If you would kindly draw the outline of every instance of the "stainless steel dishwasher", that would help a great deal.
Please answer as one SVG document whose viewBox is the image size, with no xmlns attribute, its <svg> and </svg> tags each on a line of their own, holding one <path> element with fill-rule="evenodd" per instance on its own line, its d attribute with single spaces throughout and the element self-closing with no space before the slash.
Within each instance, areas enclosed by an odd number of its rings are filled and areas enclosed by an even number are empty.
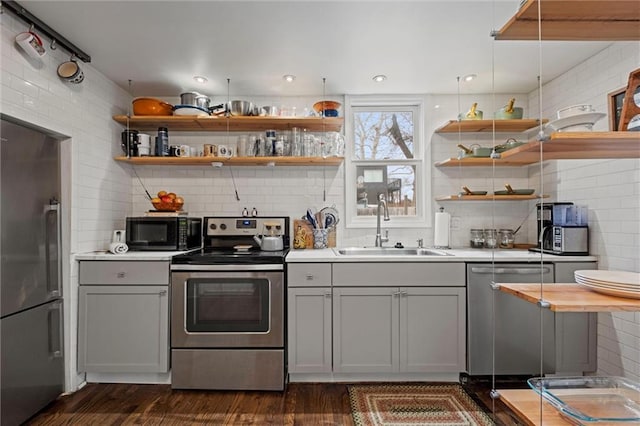
<svg viewBox="0 0 640 426">
<path fill-rule="evenodd" d="M 505 264 L 478 263 L 467 265 L 467 304 L 468 308 L 467 323 L 468 375 L 493 375 L 492 349 L 494 332 L 493 322 L 495 313 L 495 375 L 538 375 L 540 371 L 540 346 L 541 330 L 544 338 L 544 373 L 551 373 L 555 368 L 555 348 L 554 313 L 547 309 L 541 309 L 536 305 L 507 294 L 492 289 L 491 283 L 554 283 L 554 264 Z M 540 326 L 542 310 L 542 327 Z"/>
</svg>

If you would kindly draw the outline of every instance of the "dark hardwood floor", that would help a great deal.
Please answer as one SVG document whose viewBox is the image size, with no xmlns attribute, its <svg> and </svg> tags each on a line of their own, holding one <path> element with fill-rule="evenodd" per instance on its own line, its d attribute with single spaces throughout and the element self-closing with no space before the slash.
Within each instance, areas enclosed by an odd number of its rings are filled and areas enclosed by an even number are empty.
<svg viewBox="0 0 640 426">
<path fill-rule="evenodd" d="M 295 383 L 289 384 L 285 392 L 231 391 L 204 391 L 172 390 L 169 385 L 89 384 L 73 394 L 62 396 L 29 421 L 29 425 L 223 425 L 353 425 L 346 383 L 321 383 L 307 384 Z M 490 398 L 487 384 L 466 385 L 467 390 L 476 401 L 480 402 L 498 425 L 518 425 L 503 404 Z"/>
</svg>

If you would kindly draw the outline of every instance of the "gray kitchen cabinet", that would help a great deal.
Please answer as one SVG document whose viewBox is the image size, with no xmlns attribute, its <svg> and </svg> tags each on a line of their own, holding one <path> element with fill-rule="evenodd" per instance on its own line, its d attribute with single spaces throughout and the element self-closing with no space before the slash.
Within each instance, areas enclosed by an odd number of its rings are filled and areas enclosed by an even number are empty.
<svg viewBox="0 0 640 426">
<path fill-rule="evenodd" d="M 81 261 L 80 268 L 78 330 L 78 371 L 92 373 L 163 373 L 169 371 L 169 287 L 169 262 L 151 261 L 130 262 L 126 261 Z M 148 274 L 140 273 L 147 269 Z"/>
<path fill-rule="evenodd" d="M 330 373 L 332 369 L 332 360 L 331 356 L 332 344 L 331 326 L 332 322 L 332 308 L 331 304 L 332 294 L 330 287 L 319 287 L 314 288 L 288 288 L 288 373 Z"/>
<path fill-rule="evenodd" d="M 328 263 L 295 263 L 287 265 L 287 274 L 288 296 L 287 306 L 288 320 L 288 372 L 292 374 L 301 373 L 332 373 L 332 298 L 331 277 L 332 265 Z"/>
<path fill-rule="evenodd" d="M 389 373 L 399 371 L 399 289 L 388 287 L 338 288 L 333 289 L 333 310 L 334 314 L 333 343 L 333 371 L 339 373 Z"/>
<path fill-rule="evenodd" d="M 567 375 L 573 375 L 597 371 L 597 313 L 584 313 L 562 312 L 555 315 L 556 320 L 555 341 L 557 349 L 555 363 L 556 374 Z M 574 271 L 597 269 L 597 262 L 557 262 L 555 266 L 555 283 L 575 283 Z"/>
<path fill-rule="evenodd" d="M 334 372 L 345 373 L 401 373 L 459 372 L 464 370 L 465 360 L 465 287 L 371 287 L 345 288 L 335 287 L 334 292 L 334 339 L 333 346 Z"/>
</svg>

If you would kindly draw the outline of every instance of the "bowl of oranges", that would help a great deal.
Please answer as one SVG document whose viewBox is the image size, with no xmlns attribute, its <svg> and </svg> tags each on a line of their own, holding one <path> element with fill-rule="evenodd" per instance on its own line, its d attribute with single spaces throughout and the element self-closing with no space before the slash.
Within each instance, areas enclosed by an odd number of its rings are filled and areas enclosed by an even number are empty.
<svg viewBox="0 0 640 426">
<path fill-rule="evenodd" d="M 182 210 L 184 203 L 184 198 L 177 196 L 174 192 L 160 191 L 157 193 L 157 197 L 152 198 L 151 202 L 156 211 L 162 211 L 173 212 Z"/>
</svg>

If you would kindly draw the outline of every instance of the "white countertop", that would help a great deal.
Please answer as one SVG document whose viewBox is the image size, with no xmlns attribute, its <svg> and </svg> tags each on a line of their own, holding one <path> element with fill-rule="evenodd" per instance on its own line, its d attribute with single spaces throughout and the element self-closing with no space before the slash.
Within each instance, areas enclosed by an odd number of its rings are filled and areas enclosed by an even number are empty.
<svg viewBox="0 0 640 426">
<path fill-rule="evenodd" d="M 127 261 L 133 260 L 136 261 L 169 261 L 173 256 L 185 253 L 187 251 L 129 251 L 123 254 L 114 254 L 108 251 L 97 251 L 93 252 L 79 253 L 75 255 L 75 260 L 98 260 L 102 261 L 104 260 Z"/>
<path fill-rule="evenodd" d="M 540 260 L 558 262 L 584 262 L 597 261 L 597 256 L 561 256 L 531 252 L 527 250 L 512 249 L 506 250 L 472 249 L 466 248 L 442 250 L 452 255 L 449 256 L 395 255 L 374 256 L 368 255 L 339 255 L 332 249 L 322 249 L 291 250 L 286 257 L 286 263 L 325 262 L 493 262 L 539 262 Z"/>
</svg>

